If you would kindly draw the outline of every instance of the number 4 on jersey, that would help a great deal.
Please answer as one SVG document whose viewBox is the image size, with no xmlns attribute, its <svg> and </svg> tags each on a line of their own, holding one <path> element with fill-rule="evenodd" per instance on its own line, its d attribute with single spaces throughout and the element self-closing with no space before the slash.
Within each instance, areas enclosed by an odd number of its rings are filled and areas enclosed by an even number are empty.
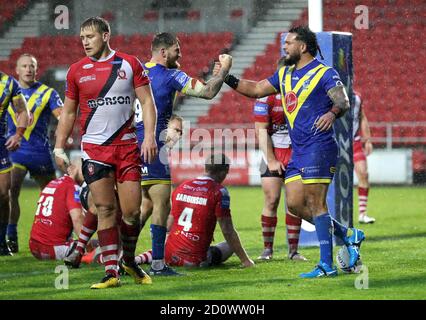
<svg viewBox="0 0 426 320">
<path fill-rule="evenodd" d="M 185 207 L 185 208 L 182 212 L 179 217 L 178 222 L 179 225 L 184 227 L 183 230 L 184 231 L 186 232 L 190 230 L 192 226 L 192 217 L 194 209 L 192 208 Z"/>
</svg>

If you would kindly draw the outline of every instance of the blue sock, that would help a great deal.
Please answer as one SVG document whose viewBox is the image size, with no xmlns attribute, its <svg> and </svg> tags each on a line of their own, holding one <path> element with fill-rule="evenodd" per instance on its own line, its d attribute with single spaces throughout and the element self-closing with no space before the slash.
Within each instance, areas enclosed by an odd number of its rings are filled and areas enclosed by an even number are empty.
<svg viewBox="0 0 426 320">
<path fill-rule="evenodd" d="M 332 254 L 333 245 L 332 238 L 332 222 L 331 217 L 329 213 L 325 213 L 318 216 L 314 217 L 314 221 L 317 235 L 320 246 L 320 260 L 330 266 L 332 266 L 333 261 Z"/>
<path fill-rule="evenodd" d="M 162 226 L 151 224 L 150 227 L 151 234 L 152 240 L 152 259 L 155 260 L 160 260 L 164 258 L 164 253 L 165 241 L 167 230 L 167 228 Z"/>
<path fill-rule="evenodd" d="M 8 224 L 7 229 L 7 236 L 9 239 L 13 239 L 16 240 L 17 238 L 17 224 Z"/>
<path fill-rule="evenodd" d="M 8 223 L 0 223 L 0 244 L 4 244 L 6 243 L 6 239 L 7 229 Z"/>
<path fill-rule="evenodd" d="M 348 245 L 347 235 L 348 229 L 347 227 L 337 221 L 336 219 L 332 218 L 331 218 L 332 220 L 334 235 L 341 239 L 345 244 L 346 245 Z"/>
</svg>

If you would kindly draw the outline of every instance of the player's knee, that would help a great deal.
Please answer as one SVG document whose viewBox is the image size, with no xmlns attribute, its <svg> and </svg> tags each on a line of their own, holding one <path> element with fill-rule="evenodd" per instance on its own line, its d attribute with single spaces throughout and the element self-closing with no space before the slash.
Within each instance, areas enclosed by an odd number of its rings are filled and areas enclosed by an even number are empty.
<svg viewBox="0 0 426 320">
<path fill-rule="evenodd" d="M 276 212 L 277 209 L 279 205 L 279 201 L 280 199 L 279 195 L 270 194 L 266 196 L 265 201 L 265 205 L 268 210 L 268 211 L 275 212 Z"/>
<path fill-rule="evenodd" d="M 117 206 L 114 204 L 98 204 L 100 205 L 96 205 L 97 211 L 99 217 L 105 219 L 113 218 L 116 216 L 117 212 Z"/>
</svg>

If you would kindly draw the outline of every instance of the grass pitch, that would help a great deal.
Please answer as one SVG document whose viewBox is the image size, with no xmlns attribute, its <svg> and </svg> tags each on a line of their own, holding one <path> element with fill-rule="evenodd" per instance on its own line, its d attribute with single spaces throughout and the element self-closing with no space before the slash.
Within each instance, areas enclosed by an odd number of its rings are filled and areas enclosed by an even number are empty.
<svg viewBox="0 0 426 320">
<path fill-rule="evenodd" d="M 282 204 L 279 209 L 279 217 L 276 235 L 274 260 L 267 262 L 258 262 L 255 268 L 243 269 L 239 266 L 239 259 L 234 256 L 222 266 L 206 270 L 177 268 L 186 275 L 182 277 L 153 278 L 153 286 L 138 286 L 128 277 L 122 277 L 122 287 L 104 290 L 89 290 L 90 285 L 100 280 L 103 275 L 103 268 L 98 265 L 84 265 L 79 269 L 69 269 L 68 289 L 55 289 L 55 281 L 60 274 L 55 272 L 55 268 L 63 265 L 56 261 L 38 261 L 33 258 L 28 249 L 28 239 L 38 196 L 38 190 L 29 188 L 22 191 L 20 199 L 22 214 L 19 226 L 19 236 L 20 252 L 12 257 L 0 257 L 0 299 L 71 299 L 121 299 L 166 300 L 185 299 L 276 300 L 299 299 L 313 300 L 318 299 L 360 299 L 364 300 L 381 299 L 426 299 L 426 293 L 426 188 L 392 187 L 372 187 L 369 199 L 369 214 L 377 219 L 375 224 L 359 226 L 366 232 L 366 239 L 361 248 L 362 261 L 368 268 L 368 289 L 356 289 L 355 284 L 359 275 L 353 274 L 348 275 L 340 273 L 338 277 L 308 280 L 298 278 L 298 273 L 310 271 L 319 259 L 319 248 L 301 248 L 300 251 L 311 261 L 307 262 L 293 262 L 286 258 L 287 249 L 285 235 L 285 222 Z M 234 223 L 250 256 L 254 259 L 260 254 L 263 246 L 260 225 L 260 214 L 263 203 L 261 188 L 242 188 L 230 188 L 231 204 Z M 142 232 L 138 246 L 138 253 L 150 247 L 149 231 L 146 227 Z M 215 235 L 216 242 L 224 240 L 218 226 Z M 357 204 L 353 210 L 357 214 Z M 355 190 L 355 204 L 357 198 Z"/>
</svg>

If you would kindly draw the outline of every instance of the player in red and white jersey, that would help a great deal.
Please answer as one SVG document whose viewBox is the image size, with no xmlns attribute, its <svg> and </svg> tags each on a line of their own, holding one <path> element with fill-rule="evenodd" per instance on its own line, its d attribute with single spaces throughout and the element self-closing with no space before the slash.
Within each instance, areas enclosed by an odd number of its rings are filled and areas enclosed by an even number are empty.
<svg viewBox="0 0 426 320">
<path fill-rule="evenodd" d="M 206 175 L 183 183 L 174 190 L 172 197 L 172 226 L 166 242 L 165 259 L 168 264 L 176 266 L 206 266 L 218 264 L 228 259 L 234 252 L 239 257 L 244 267 L 254 266 L 254 262 L 250 259 L 242 245 L 238 234 L 233 225 L 230 210 L 230 197 L 227 189 L 221 185 L 229 172 L 229 160 L 224 154 L 217 154 L 209 157 L 205 166 Z M 217 221 L 220 225 L 225 241 L 214 246 L 210 246 Z"/>
<path fill-rule="evenodd" d="M 92 17 L 83 22 L 80 31 L 80 37 L 87 57 L 72 65 L 68 71 L 66 95 L 62 114 L 57 129 L 54 153 L 58 167 L 64 170 L 68 159 L 63 149 L 67 138 L 71 134 L 79 105 L 81 115 L 80 119 L 82 138 L 83 174 L 92 194 L 97 210 L 99 222 L 98 229 L 98 237 L 103 256 L 108 258 L 104 262 L 106 275 L 99 283 L 92 285 L 93 290 L 119 286 L 118 263 L 118 255 L 119 233 L 116 221 L 117 208 L 121 206 L 123 222 L 120 226 L 120 233 L 123 246 L 123 266 L 135 279 L 136 283 L 143 283 L 147 276 L 134 262 L 134 252 L 139 232 L 139 221 L 141 197 L 140 176 L 140 159 L 133 122 L 133 103 L 136 96 L 142 105 L 145 128 L 145 138 L 141 147 L 142 159 L 149 163 L 157 153 L 155 137 L 156 110 L 152 95 L 150 83 L 144 72 L 141 64 L 136 57 L 112 50 L 109 45 L 110 35 L 110 25 L 104 18 Z M 115 188 L 118 193 L 118 204 L 115 195 Z"/>
<path fill-rule="evenodd" d="M 256 100 L 254 107 L 253 113 L 255 124 L 256 134 L 259 140 L 259 146 L 262 152 L 262 159 L 260 168 L 262 188 L 264 193 L 264 205 L 261 216 L 262 233 L 264 242 L 264 249 L 258 260 L 268 260 L 272 259 L 273 253 L 273 246 L 277 221 L 277 209 L 279 205 L 284 178 L 284 172 L 291 156 L 291 141 L 289 136 L 280 94 L 274 94 L 269 96 Z M 286 222 L 288 246 L 288 258 L 294 260 L 305 261 L 306 258 L 297 252 L 301 225 L 301 219 L 291 214 L 286 207 Z M 282 63 L 279 59 L 278 66 Z"/>
<path fill-rule="evenodd" d="M 36 211 L 29 242 L 30 250 L 34 257 L 41 260 L 50 259 L 62 260 L 67 256 L 74 246 L 74 242 L 71 236 L 73 231 L 79 235 L 84 217 L 79 197 L 79 186 L 83 181 L 83 177 L 81 171 L 81 161 L 71 163 L 68 169 L 68 174 L 60 178 L 51 181 L 47 185 L 41 192 Z"/>
<path fill-rule="evenodd" d="M 372 153 L 373 149 L 371 138 L 371 134 L 368 120 L 364 111 L 361 94 L 355 91 L 354 92 L 354 104 L 353 108 L 354 110 L 353 133 L 353 149 L 354 169 L 358 179 L 358 185 L 359 223 L 375 223 L 375 218 L 367 216 L 367 206 L 369 189 L 368 170 L 366 157 Z"/>
</svg>

